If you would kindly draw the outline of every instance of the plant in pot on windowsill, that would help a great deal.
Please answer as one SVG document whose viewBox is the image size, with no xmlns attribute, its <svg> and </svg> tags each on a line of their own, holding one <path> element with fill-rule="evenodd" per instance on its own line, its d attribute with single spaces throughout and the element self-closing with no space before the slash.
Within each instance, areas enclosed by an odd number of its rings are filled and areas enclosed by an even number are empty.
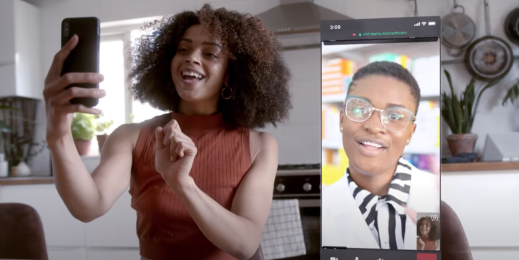
<svg viewBox="0 0 519 260">
<path fill-rule="evenodd" d="M 72 121 L 71 128 L 73 139 L 79 154 L 81 156 L 89 154 L 92 140 L 96 135 L 97 125 L 95 116 L 90 114 L 79 113 L 75 113 Z"/>
<path fill-rule="evenodd" d="M 475 86 L 476 78 L 472 78 L 464 91 L 458 96 L 454 91 L 450 73 L 446 70 L 444 70 L 451 91 L 450 96 L 444 92 L 442 94 L 442 100 L 441 113 L 442 117 L 453 133 L 447 136 L 447 141 L 450 152 L 454 156 L 461 153 L 473 153 L 478 136 L 472 132 L 472 127 L 477 111 L 480 99 L 484 91 L 496 85 L 501 80 L 499 79 L 491 80 L 478 91 Z"/>
<path fill-rule="evenodd" d="M 99 150 L 100 152 L 102 148 L 104 143 L 108 137 L 108 135 L 105 131 L 110 128 L 113 124 L 113 120 L 103 115 L 99 115 L 101 116 L 96 116 L 97 122 L 97 138 Z"/>
</svg>

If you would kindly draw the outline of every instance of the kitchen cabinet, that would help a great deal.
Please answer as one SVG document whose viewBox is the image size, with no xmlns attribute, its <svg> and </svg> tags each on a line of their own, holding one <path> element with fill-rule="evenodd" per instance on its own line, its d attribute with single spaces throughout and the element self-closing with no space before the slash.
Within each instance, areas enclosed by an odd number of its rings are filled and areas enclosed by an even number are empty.
<svg viewBox="0 0 519 260">
<path fill-rule="evenodd" d="M 519 248 L 519 241 L 512 230 L 519 231 L 519 195 L 516 188 L 519 187 L 519 170 L 509 170 L 505 171 L 478 171 L 456 172 L 443 172 L 441 178 L 441 198 L 450 205 L 457 214 L 465 230 L 470 246 L 475 247 L 487 248 L 492 247 L 507 248 Z"/>
<path fill-rule="evenodd" d="M 1 37 L 0 44 L 0 98 L 13 96 L 37 99 L 41 99 L 42 95 L 43 83 L 41 79 L 40 68 L 40 32 L 39 28 L 40 24 L 39 8 L 20 0 L 2 0 L 0 3 L 0 33 Z"/>
<path fill-rule="evenodd" d="M 130 194 L 126 190 L 116 202 L 108 213 L 101 217 L 89 223 L 85 223 L 85 243 L 86 247 L 100 247 L 123 248 L 139 248 L 139 242 L 136 233 L 136 212 L 130 207 L 131 199 Z"/>
<path fill-rule="evenodd" d="M 0 186 L 0 203 L 10 202 L 27 204 L 35 209 L 39 213 L 43 226 L 50 260 L 73 259 L 83 260 L 90 259 L 120 260 L 133 259 L 140 259 L 138 239 L 136 233 L 136 212 L 130 207 L 131 197 L 128 191 L 124 192 L 107 214 L 89 223 L 83 223 L 72 216 L 59 196 L 54 184 L 35 184 L 31 185 L 12 185 Z"/>
<path fill-rule="evenodd" d="M 473 256 L 474 260 L 495 259 L 516 259 L 519 252 L 519 241 L 515 235 L 519 227 L 519 196 L 517 192 L 519 185 L 519 170 L 496 170 L 482 171 L 474 170 L 472 171 L 443 171 L 441 178 L 441 198 L 451 206 L 458 216 L 466 234 Z"/>
<path fill-rule="evenodd" d="M 85 260 L 85 248 L 81 247 L 62 247 L 58 248 L 48 247 L 47 250 L 49 260 L 72 260 L 70 259 L 79 260 Z M 102 259 L 104 258 L 100 258 L 98 259 Z"/>
<path fill-rule="evenodd" d="M 68 210 L 59 195 L 54 184 L 31 184 L 29 185 L 0 185 L 0 203 L 7 202 L 14 202 L 26 204 L 34 208 L 39 213 L 44 229 L 48 252 L 49 260 L 63 260 L 67 259 L 90 260 L 96 259 L 115 260 L 140 260 L 138 239 L 136 233 L 136 212 L 131 207 L 131 197 L 127 189 L 119 198 L 107 214 L 89 223 L 84 223 L 74 218 Z M 81 158 L 90 174 L 99 163 L 99 157 L 90 156 Z"/>
<path fill-rule="evenodd" d="M 141 260 L 140 254 L 138 249 L 112 249 L 96 248 L 94 249 L 88 249 L 86 252 L 86 260 L 97 260 L 101 259 L 106 260 Z M 50 259 L 53 260 L 55 259 Z"/>
<path fill-rule="evenodd" d="M 2 193 L 2 202 L 22 203 L 33 207 L 39 214 L 43 225 L 47 246 L 51 247 L 55 246 L 62 247 L 83 247 L 84 243 L 84 223 L 77 220 L 72 216 L 59 196 L 58 192 L 53 184 L 45 185 L 20 185 L 0 186 L 0 193 Z"/>
</svg>

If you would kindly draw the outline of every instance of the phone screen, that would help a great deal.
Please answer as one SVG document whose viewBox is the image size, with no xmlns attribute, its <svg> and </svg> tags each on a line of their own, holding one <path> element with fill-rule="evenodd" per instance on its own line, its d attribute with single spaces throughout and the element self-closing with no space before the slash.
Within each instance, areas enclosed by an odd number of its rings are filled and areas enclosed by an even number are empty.
<svg viewBox="0 0 519 260">
<path fill-rule="evenodd" d="M 441 232 L 440 205 L 440 51 L 441 17 L 408 17 L 398 18 L 322 21 L 321 28 L 322 80 L 322 162 L 321 183 L 322 187 L 321 208 L 321 259 L 338 260 L 346 259 L 357 260 L 433 260 L 440 259 Z"/>
</svg>

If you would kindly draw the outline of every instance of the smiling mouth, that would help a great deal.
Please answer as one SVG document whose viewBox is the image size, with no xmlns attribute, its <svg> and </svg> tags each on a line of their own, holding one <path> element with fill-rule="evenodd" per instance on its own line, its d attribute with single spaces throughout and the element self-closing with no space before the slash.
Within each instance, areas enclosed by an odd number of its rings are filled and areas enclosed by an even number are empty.
<svg viewBox="0 0 519 260">
<path fill-rule="evenodd" d="M 206 77 L 198 73 L 194 72 L 181 72 L 181 75 L 184 80 L 202 80 Z"/>
<path fill-rule="evenodd" d="M 383 150 L 381 149 L 385 149 L 388 147 L 383 146 L 383 145 L 371 142 L 363 141 L 358 141 L 358 145 L 359 144 L 367 148 L 374 149 L 378 149 Z"/>
</svg>

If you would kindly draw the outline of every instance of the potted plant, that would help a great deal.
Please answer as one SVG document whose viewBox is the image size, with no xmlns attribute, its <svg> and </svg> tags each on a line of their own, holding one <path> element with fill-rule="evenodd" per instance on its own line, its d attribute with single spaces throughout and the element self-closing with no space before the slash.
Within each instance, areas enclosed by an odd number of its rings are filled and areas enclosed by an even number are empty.
<svg viewBox="0 0 519 260">
<path fill-rule="evenodd" d="M 36 156 L 48 148 L 46 141 L 44 140 L 40 142 L 28 142 L 17 137 L 13 139 L 16 143 L 12 143 L 10 148 L 11 168 L 10 170 L 13 177 L 18 176 L 28 176 L 31 174 L 31 170 L 29 166 L 30 159 Z M 36 150 L 32 149 L 34 148 L 39 148 Z"/>
<path fill-rule="evenodd" d="M 97 122 L 97 138 L 99 149 L 100 152 L 102 148 L 102 147 L 108 136 L 106 132 L 106 130 L 110 128 L 113 124 L 113 120 L 108 118 L 103 115 L 99 115 L 101 116 L 96 116 Z"/>
<path fill-rule="evenodd" d="M 94 138 L 96 134 L 97 126 L 96 119 L 94 115 L 82 113 L 75 113 L 72 122 L 71 127 L 73 139 L 79 154 L 80 155 L 85 155 L 89 154 L 92 139 Z"/>
<path fill-rule="evenodd" d="M 443 91 L 442 98 L 441 115 L 453 133 L 447 136 L 448 147 L 452 155 L 455 155 L 461 153 L 473 153 L 478 136 L 472 132 L 472 127 L 477 111 L 480 99 L 484 91 L 496 85 L 501 79 L 494 79 L 489 82 L 478 91 L 475 88 L 476 78 L 472 78 L 464 91 L 458 96 L 454 91 L 450 73 L 446 70 L 444 70 L 451 92 L 450 96 Z"/>
</svg>

